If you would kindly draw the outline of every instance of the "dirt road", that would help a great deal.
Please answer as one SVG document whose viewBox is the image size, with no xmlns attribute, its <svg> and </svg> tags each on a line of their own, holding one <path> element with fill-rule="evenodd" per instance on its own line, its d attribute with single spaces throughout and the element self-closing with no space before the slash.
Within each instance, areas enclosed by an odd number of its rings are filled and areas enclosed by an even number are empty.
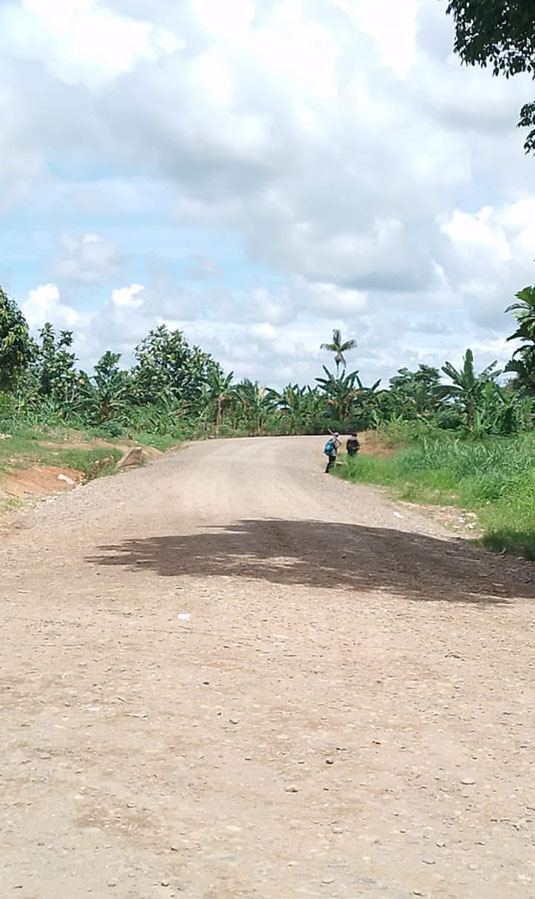
<svg viewBox="0 0 535 899">
<path fill-rule="evenodd" d="M 434 522 L 374 491 L 342 483 L 322 473 L 321 437 L 212 442 L 185 449 L 146 468 L 88 485 L 22 516 L 19 530 L 2 538 L 0 553 L 3 627 L 0 852 L 0 896 L 41 899 L 186 897 L 190 899 L 291 899 L 295 897 L 509 899 L 535 897 L 534 678 L 532 639 L 534 566 L 493 557 L 449 538 Z"/>
</svg>

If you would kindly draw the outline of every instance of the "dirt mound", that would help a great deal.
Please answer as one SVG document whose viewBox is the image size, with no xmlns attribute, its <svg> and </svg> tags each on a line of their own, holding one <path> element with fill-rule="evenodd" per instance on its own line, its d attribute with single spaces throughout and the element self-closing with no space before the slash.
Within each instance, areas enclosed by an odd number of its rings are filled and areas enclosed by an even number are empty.
<svg viewBox="0 0 535 899">
<path fill-rule="evenodd" d="M 73 469 L 42 465 L 26 469 L 18 469 L 0 479 L 0 495 L 23 498 L 28 496 L 47 495 L 59 492 L 67 492 L 82 482 L 83 478 L 82 473 Z"/>
<path fill-rule="evenodd" d="M 60 443 L 48 441 L 46 442 L 40 441 L 39 446 L 61 450 L 92 450 L 96 448 L 107 448 L 115 450 L 119 450 L 124 453 L 138 445 L 133 441 L 127 441 L 119 443 L 112 443 L 103 439 L 97 438 L 90 441 L 65 441 Z M 143 459 L 146 461 L 152 461 L 164 455 L 162 451 L 150 446 L 142 446 Z"/>
<path fill-rule="evenodd" d="M 46 496 L 61 492 L 67 492 L 85 481 L 83 473 L 73 468 L 56 465 L 37 464 L 33 466 L 28 460 L 20 459 L 11 459 L 12 464 L 29 465 L 32 467 L 12 468 L 8 473 L 0 474 L 0 499 L 15 498 L 21 499 L 34 496 Z M 98 439 L 90 441 L 67 441 L 59 443 L 42 441 L 39 445 L 47 448 L 87 450 L 98 448 L 104 448 L 119 449 L 125 451 L 132 449 L 132 445 L 111 444 L 104 440 Z M 152 446 L 143 447 L 140 461 L 152 462 L 165 454 Z"/>
<path fill-rule="evenodd" d="M 361 445 L 361 451 L 363 454 L 367 454 L 385 458 L 394 456 L 398 450 L 385 445 L 375 431 L 359 433 L 359 438 Z"/>
<path fill-rule="evenodd" d="M 163 457 L 164 453 L 156 448 L 151 446 L 144 446 L 142 452 L 143 458 L 147 461 L 153 461 L 157 459 Z"/>
<path fill-rule="evenodd" d="M 75 440 L 49 441 L 39 441 L 39 445 L 46 448 L 51 448 L 59 450 L 91 450 L 97 448 L 106 448 L 124 450 L 130 447 L 133 443 L 127 441 L 122 443 L 113 443 L 107 440 L 99 438 L 88 440 Z"/>
</svg>

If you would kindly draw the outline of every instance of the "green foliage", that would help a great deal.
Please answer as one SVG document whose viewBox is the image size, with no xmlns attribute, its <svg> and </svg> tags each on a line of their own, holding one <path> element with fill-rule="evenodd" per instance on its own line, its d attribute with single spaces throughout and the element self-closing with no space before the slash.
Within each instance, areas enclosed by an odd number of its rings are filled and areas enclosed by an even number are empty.
<svg viewBox="0 0 535 899">
<path fill-rule="evenodd" d="M 115 439 L 125 435 L 125 426 L 118 421 L 108 420 L 101 423 L 95 430 L 95 436 L 104 438 L 105 439 Z"/>
<path fill-rule="evenodd" d="M 61 445 L 71 435 L 64 429 L 48 433 L 40 427 L 21 429 L 7 439 L 0 440 L 0 470 L 9 471 L 16 459 L 16 467 L 26 467 L 37 463 L 77 470 L 88 480 L 98 477 L 111 471 L 122 454 L 121 450 L 110 447 L 65 448 Z M 75 435 L 79 438 L 88 436 L 83 433 Z"/>
<path fill-rule="evenodd" d="M 14 434 L 5 439 L 0 440 L 0 470 L 4 471 L 9 470 L 11 459 L 16 456 L 29 459 L 39 461 L 40 449 L 38 441 L 43 439 L 43 434 L 32 428 L 26 427 L 19 430 Z M 3 432 L 9 434 L 11 432 Z"/>
<path fill-rule="evenodd" d="M 520 73 L 527 73 L 535 78 L 535 4 L 531 0 L 450 0 L 446 11 L 453 16 L 455 24 L 455 39 L 454 50 L 466 64 L 492 68 L 493 75 L 503 75 L 508 78 Z M 535 103 L 528 103 L 522 108 L 519 126 L 532 128 L 525 142 L 526 152 L 535 152 Z"/>
<path fill-rule="evenodd" d="M 517 302 L 507 307 L 506 312 L 513 312 L 517 322 L 517 327 L 513 334 L 509 336 L 508 340 L 522 340 L 522 345 L 513 353 L 513 357 L 506 367 L 506 371 L 514 373 L 514 384 L 527 395 L 535 395 L 535 287 L 527 287 L 516 294 Z"/>
<path fill-rule="evenodd" d="M 238 428 L 245 427 L 257 437 L 266 433 L 267 424 L 273 409 L 272 403 L 266 388 L 261 386 L 257 382 L 253 382 L 248 379 L 245 379 L 235 387 L 234 425 Z"/>
<path fill-rule="evenodd" d="M 99 447 L 92 449 L 67 449 L 57 452 L 54 457 L 54 464 L 66 467 L 81 472 L 85 480 L 92 480 L 111 473 L 115 470 L 116 464 L 122 454 L 121 450 L 105 447 Z"/>
<path fill-rule="evenodd" d="M 118 421 L 127 416 L 132 394 L 132 384 L 128 373 L 119 369 L 120 355 L 107 350 L 94 367 L 94 375 L 91 377 L 82 372 L 79 379 L 79 404 L 86 413 L 90 421 L 97 423 L 101 425 L 112 420 Z"/>
<path fill-rule="evenodd" d="M 506 309 L 507 313 L 512 311 L 517 321 L 517 328 L 515 332 L 506 339 L 510 340 L 519 339 L 526 342 L 535 342 L 535 287 L 526 287 L 515 295 L 518 302 L 509 305 Z"/>
<path fill-rule="evenodd" d="M 455 403 L 465 418 L 469 430 L 473 431 L 476 426 L 476 418 L 479 408 L 483 406 L 484 400 L 489 400 L 492 396 L 492 384 L 490 390 L 486 388 L 502 373 L 495 368 L 497 363 L 493 362 L 478 375 L 475 371 L 472 351 L 467 348 L 463 361 L 463 369 L 458 370 L 449 362 L 445 363 L 442 370 L 451 381 L 451 383 L 440 387 L 439 390 L 444 397 L 453 399 Z"/>
<path fill-rule="evenodd" d="M 324 403 L 320 390 L 307 387 L 302 387 L 297 384 L 288 384 L 280 391 L 268 390 L 268 397 L 274 410 L 282 418 L 284 432 L 290 434 L 298 434 L 315 433 L 325 430 L 327 426 L 323 410 Z"/>
<path fill-rule="evenodd" d="M 199 401 L 214 369 L 221 370 L 209 354 L 202 352 L 198 346 L 191 347 L 180 330 L 170 331 L 163 325 L 153 331 L 136 347 L 135 354 L 137 363 L 133 371 L 133 389 L 139 402 L 152 404 L 158 402 L 162 397 L 169 398 L 185 407 L 192 407 Z"/>
<path fill-rule="evenodd" d="M 25 318 L 13 300 L 10 299 L 0 287 L 0 391 L 5 391 L 12 388 L 28 366 L 32 358 L 32 343 Z"/>
<path fill-rule="evenodd" d="M 113 439 L 130 432 L 155 434 L 172 442 L 208 436 L 321 433 L 329 429 L 347 432 L 390 424 L 394 430 L 403 423 L 482 434 L 512 434 L 532 427 L 532 400 L 513 383 L 503 388 L 494 381 L 498 373 L 493 366 L 476 376 L 470 350 L 459 373 L 449 362 L 443 367 L 452 384 L 441 384 L 438 370 L 422 364 L 413 372 L 404 367 L 392 378 L 388 388 L 379 389 L 380 382 L 365 387 L 357 370 L 336 375 L 325 366 L 314 388 L 291 383 L 276 391 L 247 379 L 237 383 L 209 355 L 188 344 L 181 332 L 160 328 L 150 333 L 137 349 L 137 363 L 131 371 L 120 368 L 120 355 L 107 350 L 91 374 L 76 371 L 71 332 L 56 333 L 49 324 L 42 329 L 31 366 L 16 388 L 0 400 L 0 429 L 11 430 L 28 423 L 53 427 L 66 422 L 81 428 L 96 428 L 101 436 Z"/>
<path fill-rule="evenodd" d="M 220 435 L 221 429 L 225 415 L 232 407 L 234 395 L 233 388 L 233 373 L 225 374 L 219 366 L 216 364 L 211 366 L 207 373 L 206 384 L 204 388 L 204 415 L 207 420 L 214 423 L 216 436 Z"/>
<path fill-rule="evenodd" d="M 440 375 L 438 369 L 420 363 L 417 370 L 413 372 L 405 368 L 400 369 L 397 375 L 390 379 L 390 391 L 383 391 L 384 397 L 384 406 L 388 406 L 391 414 L 401 414 L 403 418 L 429 421 L 441 409 L 442 401 L 440 390 Z"/>
<path fill-rule="evenodd" d="M 191 346 L 179 330 L 172 331 L 163 326 L 151 331 L 135 350 L 136 363 L 129 371 L 121 367 L 121 356 L 108 349 L 90 373 L 77 370 L 71 331 L 57 331 L 48 323 L 41 330 L 36 344 L 28 337 L 26 326 L 14 304 L 4 297 L 4 310 L 27 338 L 27 356 L 19 358 L 21 373 L 0 396 L 0 431 L 17 432 L 29 426 L 52 429 L 64 424 L 87 430 L 112 441 L 129 434 L 149 435 L 163 446 L 174 445 L 183 440 L 213 436 L 323 433 L 329 430 L 350 431 L 374 427 L 392 436 L 404 434 L 407 442 L 422 433 L 448 432 L 469 433 L 474 438 L 487 435 L 511 435 L 532 430 L 535 398 L 535 288 L 527 288 L 516 296 L 518 301 L 510 308 L 519 323 L 513 338 L 525 341 L 507 367 L 516 376 L 505 386 L 497 383 L 498 372 L 493 364 L 477 375 L 471 351 L 467 350 L 460 371 L 447 361 L 441 370 L 450 383 L 443 383 L 438 369 L 421 364 L 415 372 L 403 367 L 382 390 L 379 381 L 365 387 L 357 370 L 346 372 L 344 353 L 356 346 L 355 340 L 343 340 L 340 330 L 333 330 L 333 342 L 322 346 L 335 353 L 336 374 L 325 366 L 314 387 L 292 383 L 277 391 L 246 378 L 237 383 L 212 357 L 197 346 Z"/>
<path fill-rule="evenodd" d="M 74 405 L 77 388 L 77 373 L 75 368 L 76 356 L 71 350 L 73 342 L 73 332 L 64 330 L 57 335 L 51 323 L 46 323 L 39 332 L 39 340 L 37 344 L 32 371 L 35 388 L 40 397 L 47 397 L 68 415 Z"/>
<path fill-rule="evenodd" d="M 366 428 L 372 423 L 372 412 L 376 405 L 376 391 L 381 381 L 377 381 L 372 387 L 365 387 L 360 379 L 358 371 L 354 371 L 347 374 L 343 372 L 340 376 L 336 376 L 324 366 L 323 367 L 325 377 L 316 377 L 320 391 L 324 394 L 326 401 L 327 420 L 330 420 L 333 428 L 349 430 Z"/>
<path fill-rule="evenodd" d="M 530 130 L 524 144 L 525 153 L 535 153 L 535 101 L 522 105 L 520 112 L 520 118 L 518 123 L 518 127 L 523 128 L 529 128 Z"/>
</svg>

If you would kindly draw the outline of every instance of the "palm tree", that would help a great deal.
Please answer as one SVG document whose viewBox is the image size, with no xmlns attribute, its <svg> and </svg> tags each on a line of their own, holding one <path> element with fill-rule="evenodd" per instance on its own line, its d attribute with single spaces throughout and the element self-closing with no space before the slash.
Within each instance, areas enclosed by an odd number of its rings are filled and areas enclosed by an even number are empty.
<svg viewBox="0 0 535 899">
<path fill-rule="evenodd" d="M 456 400 L 467 417 L 468 430 L 473 431 L 479 403 L 482 399 L 484 390 L 487 384 L 501 374 L 501 370 L 495 370 L 496 360 L 484 369 L 479 375 L 475 373 L 472 349 L 467 349 L 463 361 L 463 369 L 457 370 L 449 361 L 442 367 L 442 371 L 451 379 L 452 383 L 447 385 L 443 385 L 439 388 L 443 397 Z"/>
<path fill-rule="evenodd" d="M 341 364 L 345 370 L 346 364 L 344 353 L 357 347 L 357 342 L 353 339 L 342 341 L 341 329 L 334 329 L 332 333 L 332 343 L 324 343 L 319 347 L 335 354 L 336 372 L 336 376 L 338 379 L 340 366 Z"/>
</svg>

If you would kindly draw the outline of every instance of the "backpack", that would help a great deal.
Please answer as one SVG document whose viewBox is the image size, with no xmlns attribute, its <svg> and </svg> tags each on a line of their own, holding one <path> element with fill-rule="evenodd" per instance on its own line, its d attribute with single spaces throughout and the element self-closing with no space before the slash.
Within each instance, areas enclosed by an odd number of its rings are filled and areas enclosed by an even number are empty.
<svg viewBox="0 0 535 899">
<path fill-rule="evenodd" d="M 326 443 L 324 449 L 324 453 L 327 455 L 331 455 L 334 449 L 334 441 L 331 437 Z"/>
</svg>

